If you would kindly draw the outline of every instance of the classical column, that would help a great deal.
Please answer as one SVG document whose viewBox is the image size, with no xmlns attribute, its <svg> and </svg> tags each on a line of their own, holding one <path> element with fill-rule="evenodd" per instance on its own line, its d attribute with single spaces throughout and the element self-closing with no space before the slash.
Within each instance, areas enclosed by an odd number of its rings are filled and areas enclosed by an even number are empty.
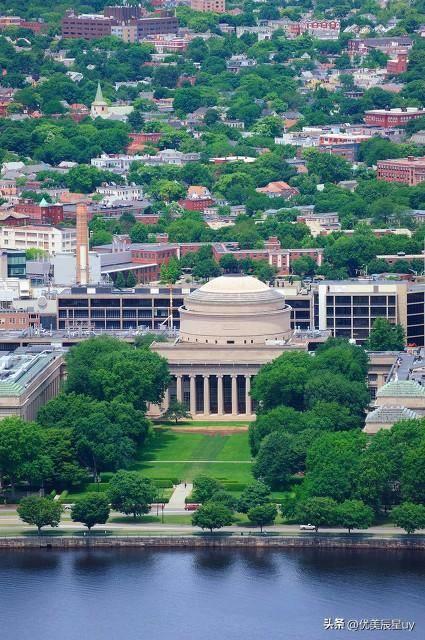
<svg viewBox="0 0 425 640">
<path fill-rule="evenodd" d="M 209 380 L 209 376 L 205 375 L 203 379 L 204 387 L 204 409 L 203 411 L 204 415 L 210 415 L 210 399 Z"/>
<path fill-rule="evenodd" d="M 181 403 L 183 398 L 182 389 L 182 376 L 177 374 L 176 379 L 176 400 Z"/>
<path fill-rule="evenodd" d="M 221 375 L 217 375 L 217 403 L 218 407 L 217 412 L 218 415 L 223 415 L 224 411 L 223 400 L 223 376 Z"/>
<path fill-rule="evenodd" d="M 193 417 L 196 413 L 196 379 L 195 375 L 190 375 L 190 412 Z"/>
<path fill-rule="evenodd" d="M 252 406 L 250 393 L 251 387 L 251 378 L 248 374 L 245 377 L 245 405 L 246 403 L 245 413 L 249 416 L 252 412 Z"/>
<path fill-rule="evenodd" d="M 169 388 L 167 388 L 164 394 L 163 405 L 162 403 L 163 409 L 164 413 L 165 412 L 168 410 L 170 402 L 170 392 Z"/>
<path fill-rule="evenodd" d="M 231 379 L 231 394 L 232 394 L 231 398 L 232 404 L 231 402 L 232 410 L 232 415 L 237 415 L 238 413 L 238 404 L 237 383 L 237 376 L 232 374 Z"/>
</svg>

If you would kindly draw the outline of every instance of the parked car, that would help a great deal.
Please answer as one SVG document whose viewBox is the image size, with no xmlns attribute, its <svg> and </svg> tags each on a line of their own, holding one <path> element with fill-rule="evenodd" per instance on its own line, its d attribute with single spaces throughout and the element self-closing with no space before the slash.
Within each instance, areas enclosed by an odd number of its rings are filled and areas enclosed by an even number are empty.
<svg viewBox="0 0 425 640">
<path fill-rule="evenodd" d="M 300 526 L 300 530 L 303 531 L 315 531 L 315 526 L 311 524 L 301 524 Z"/>
<path fill-rule="evenodd" d="M 189 503 L 185 504 L 185 510 L 190 511 L 195 511 L 199 508 L 200 504 L 196 503 Z"/>
</svg>

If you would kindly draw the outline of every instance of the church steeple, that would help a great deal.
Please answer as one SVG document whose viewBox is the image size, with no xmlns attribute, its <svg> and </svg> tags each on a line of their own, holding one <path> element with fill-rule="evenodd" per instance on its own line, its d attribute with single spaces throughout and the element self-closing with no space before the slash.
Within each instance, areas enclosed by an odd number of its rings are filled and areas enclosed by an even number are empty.
<svg viewBox="0 0 425 640">
<path fill-rule="evenodd" d="M 91 115 L 92 119 L 96 119 L 98 117 L 105 118 L 109 118 L 109 109 L 108 104 L 104 99 L 100 83 L 99 81 L 98 84 L 95 98 L 91 105 Z"/>
<path fill-rule="evenodd" d="M 107 104 L 105 100 L 104 99 L 101 87 L 100 82 L 98 82 L 96 94 L 93 104 L 103 104 L 101 105 Z"/>
</svg>

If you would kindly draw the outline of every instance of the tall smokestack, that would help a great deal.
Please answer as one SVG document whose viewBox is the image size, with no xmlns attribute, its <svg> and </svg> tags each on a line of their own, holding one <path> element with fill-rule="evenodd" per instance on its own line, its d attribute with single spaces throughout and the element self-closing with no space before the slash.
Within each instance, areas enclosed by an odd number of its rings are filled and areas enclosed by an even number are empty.
<svg viewBox="0 0 425 640">
<path fill-rule="evenodd" d="M 82 285 L 87 285 L 89 282 L 89 265 L 88 261 L 89 257 L 88 253 L 89 249 L 88 236 L 88 215 L 87 206 L 84 204 L 78 204 L 76 208 L 76 283 Z"/>
</svg>

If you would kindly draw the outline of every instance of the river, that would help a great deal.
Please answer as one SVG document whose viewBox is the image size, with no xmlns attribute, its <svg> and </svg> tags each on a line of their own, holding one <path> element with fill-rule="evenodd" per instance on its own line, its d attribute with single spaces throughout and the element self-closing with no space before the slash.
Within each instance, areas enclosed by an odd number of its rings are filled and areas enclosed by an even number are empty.
<svg viewBox="0 0 425 640">
<path fill-rule="evenodd" d="M 360 638 L 425 637 L 425 555 L 418 552 L 385 552 L 314 550 L 177 550 L 110 549 L 85 551 L 28 550 L 0 552 L 0 637 L 9 640 L 318 640 L 325 638 Z M 335 618 L 351 619 L 386 620 L 398 619 L 417 623 L 413 631 L 349 631 L 345 629 L 324 629 L 326 617 L 335 625 Z"/>
</svg>

